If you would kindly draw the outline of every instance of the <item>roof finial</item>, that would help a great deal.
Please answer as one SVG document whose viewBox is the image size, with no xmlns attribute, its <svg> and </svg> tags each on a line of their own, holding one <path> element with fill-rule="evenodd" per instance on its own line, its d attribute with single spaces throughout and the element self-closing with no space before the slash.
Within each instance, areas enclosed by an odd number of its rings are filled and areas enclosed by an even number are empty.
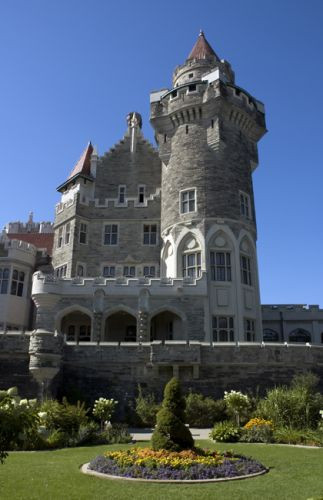
<svg viewBox="0 0 323 500">
<path fill-rule="evenodd" d="M 200 29 L 199 36 L 204 36 L 204 33 L 202 29 Z"/>
</svg>

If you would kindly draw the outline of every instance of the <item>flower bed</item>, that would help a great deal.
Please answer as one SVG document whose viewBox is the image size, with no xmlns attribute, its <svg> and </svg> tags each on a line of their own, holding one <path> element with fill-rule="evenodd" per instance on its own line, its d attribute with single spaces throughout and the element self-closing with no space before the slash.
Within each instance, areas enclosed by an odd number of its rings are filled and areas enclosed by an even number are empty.
<svg viewBox="0 0 323 500">
<path fill-rule="evenodd" d="M 228 479 L 266 472 L 266 468 L 260 463 L 255 460 L 239 455 L 235 455 L 231 452 L 222 452 L 197 449 L 178 452 L 171 452 L 164 450 L 154 451 L 148 448 L 132 448 L 127 450 L 106 452 L 103 456 L 99 456 L 92 460 L 88 466 L 88 469 L 101 473 L 126 478 L 132 478 L 154 480 L 205 480 L 225 478 Z"/>
</svg>

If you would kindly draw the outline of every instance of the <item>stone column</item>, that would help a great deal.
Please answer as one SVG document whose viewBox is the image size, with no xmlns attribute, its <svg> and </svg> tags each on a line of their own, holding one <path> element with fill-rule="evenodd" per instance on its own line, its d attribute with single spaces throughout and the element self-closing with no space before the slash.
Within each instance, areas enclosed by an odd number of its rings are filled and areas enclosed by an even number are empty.
<svg viewBox="0 0 323 500">
<path fill-rule="evenodd" d="M 32 334 L 30 338 L 29 351 L 30 358 L 29 369 L 39 386 L 39 392 L 38 396 L 41 401 L 46 397 L 52 396 L 51 390 L 50 386 L 54 378 L 59 372 L 62 358 L 63 346 L 63 336 L 57 333 L 55 334 L 44 329 L 37 329 Z"/>
<path fill-rule="evenodd" d="M 149 313 L 149 301 L 150 295 L 148 289 L 144 289 L 140 291 L 138 301 L 138 308 L 137 331 L 137 342 L 146 342 L 150 340 L 149 323 L 149 319 L 148 321 L 149 316 L 148 311 Z"/>
<path fill-rule="evenodd" d="M 94 312 L 93 316 L 92 335 L 92 339 L 98 343 L 101 341 L 102 324 L 102 320 L 103 316 L 102 312 Z"/>
</svg>

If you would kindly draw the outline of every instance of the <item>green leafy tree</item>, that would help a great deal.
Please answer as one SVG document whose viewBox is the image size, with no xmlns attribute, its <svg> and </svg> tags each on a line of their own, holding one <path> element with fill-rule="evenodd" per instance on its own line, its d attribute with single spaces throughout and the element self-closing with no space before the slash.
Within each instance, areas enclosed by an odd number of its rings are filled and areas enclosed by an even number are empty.
<svg viewBox="0 0 323 500">
<path fill-rule="evenodd" d="M 185 409 L 185 401 L 182 396 L 180 384 L 178 379 L 174 377 L 169 381 L 164 390 L 164 397 L 161 408 L 157 415 L 157 424 L 151 439 L 152 448 L 155 450 L 164 449 L 172 451 L 179 451 L 183 449 L 191 449 L 194 445 L 194 441 L 190 431 L 185 425 L 184 421 Z"/>
<path fill-rule="evenodd" d="M 141 426 L 142 425 L 151 427 L 156 425 L 156 417 L 157 413 L 161 406 L 156 403 L 154 395 L 150 394 L 144 395 L 142 389 L 140 385 L 138 385 L 138 395 L 135 401 L 136 403 L 135 409 L 136 413 L 140 419 Z"/>
<path fill-rule="evenodd" d="M 238 391 L 231 390 L 230 392 L 225 391 L 224 396 L 224 400 L 226 404 L 229 415 L 230 414 L 235 418 L 236 424 L 239 428 L 240 422 L 242 417 L 247 415 L 247 413 L 250 407 L 250 402 L 248 396 Z"/>
<path fill-rule="evenodd" d="M 105 423 L 109 423 L 113 414 L 115 410 L 115 408 L 118 403 L 119 402 L 113 399 L 106 399 L 102 397 L 99 398 L 99 399 L 95 401 L 92 413 L 93 413 L 94 416 L 100 420 L 101 429 L 103 432 L 105 424 Z"/>
</svg>

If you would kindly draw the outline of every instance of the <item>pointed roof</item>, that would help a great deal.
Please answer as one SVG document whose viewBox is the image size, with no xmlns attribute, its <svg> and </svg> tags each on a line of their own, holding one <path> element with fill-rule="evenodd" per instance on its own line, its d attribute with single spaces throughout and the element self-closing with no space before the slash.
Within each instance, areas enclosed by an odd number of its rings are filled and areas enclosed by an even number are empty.
<svg viewBox="0 0 323 500">
<path fill-rule="evenodd" d="M 68 178 L 69 179 L 79 174 L 90 175 L 91 157 L 91 156 L 93 152 L 93 147 L 91 143 L 92 142 L 89 142 L 86 147 L 77 163 L 75 165 Z"/>
<path fill-rule="evenodd" d="M 195 44 L 188 57 L 188 60 L 193 59 L 205 59 L 210 57 L 214 57 L 218 60 L 220 59 L 219 58 L 210 45 L 206 39 L 203 31 L 201 29 L 196 43 Z"/>
</svg>

